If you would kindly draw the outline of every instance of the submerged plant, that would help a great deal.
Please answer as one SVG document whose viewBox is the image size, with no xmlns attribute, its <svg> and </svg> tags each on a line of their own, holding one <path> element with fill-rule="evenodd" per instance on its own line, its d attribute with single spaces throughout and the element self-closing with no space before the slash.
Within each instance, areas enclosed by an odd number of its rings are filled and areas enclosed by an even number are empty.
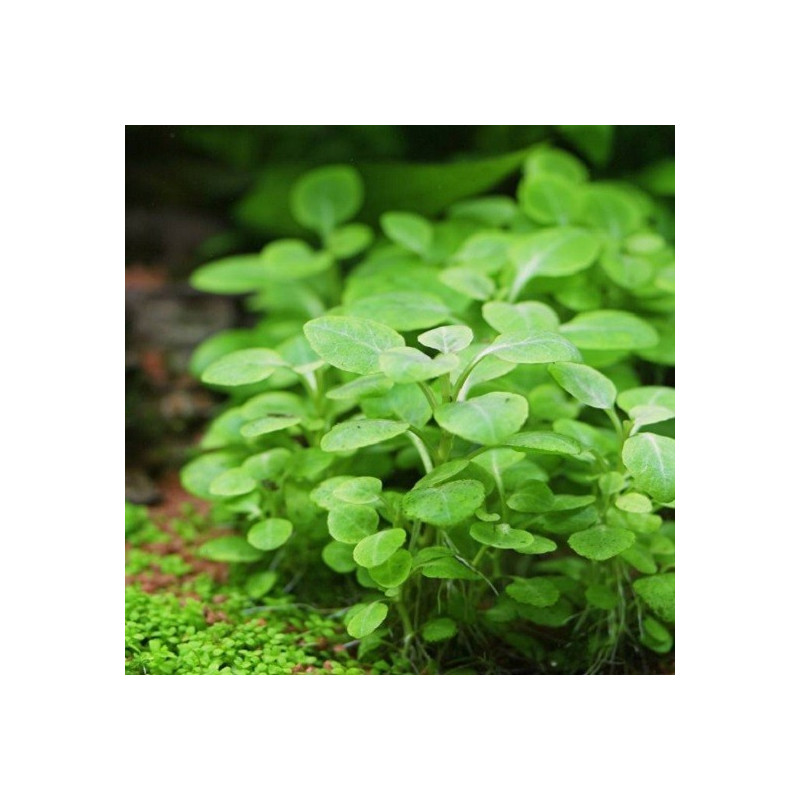
<svg viewBox="0 0 800 800">
<path fill-rule="evenodd" d="M 318 249 L 297 238 L 271 242 L 258 254 L 228 257 L 199 268 L 191 282 L 202 291 L 249 294 L 249 308 L 264 315 L 253 329 L 219 333 L 196 350 L 191 367 L 207 384 L 230 395 L 228 406 L 210 425 L 198 456 L 182 470 L 183 486 L 240 522 L 242 534 L 209 541 L 202 550 L 204 557 L 249 565 L 248 591 L 255 597 L 269 593 L 283 564 L 301 574 L 320 559 L 335 573 L 354 576 L 362 595 L 345 616 L 348 633 L 361 641 L 361 654 L 384 644 L 398 647 L 420 667 L 450 639 L 464 653 L 489 640 L 503 641 L 529 658 L 545 659 L 549 629 L 566 628 L 568 641 L 584 641 L 583 669 L 594 672 L 613 660 L 621 642 L 665 653 L 671 649 L 674 610 L 674 391 L 665 381 L 674 359 L 674 252 L 656 202 L 630 183 L 592 183 L 583 164 L 565 151 L 539 147 L 526 160 L 516 200 L 498 195 L 459 200 L 442 220 L 432 221 L 410 211 L 387 212 L 380 217 L 380 233 L 354 219 L 364 198 L 357 171 L 340 165 L 314 170 L 296 183 L 290 200 L 294 218 L 318 237 Z"/>
</svg>

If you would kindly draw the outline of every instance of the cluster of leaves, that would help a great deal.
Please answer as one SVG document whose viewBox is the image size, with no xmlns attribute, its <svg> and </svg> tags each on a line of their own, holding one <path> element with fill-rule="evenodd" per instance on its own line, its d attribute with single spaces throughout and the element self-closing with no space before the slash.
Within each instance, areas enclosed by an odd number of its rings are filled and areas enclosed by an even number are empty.
<svg viewBox="0 0 800 800">
<path fill-rule="evenodd" d="M 674 611 L 674 392 L 665 379 L 674 363 L 674 253 L 671 233 L 652 198 L 630 184 L 591 181 L 585 165 L 566 152 L 542 146 L 526 158 L 516 197 L 487 196 L 458 201 L 437 222 L 408 211 L 383 213 L 379 232 L 353 220 L 364 200 L 363 185 L 355 169 L 336 165 L 312 171 L 294 184 L 290 205 L 295 221 L 319 237 L 318 249 L 301 239 L 274 240 L 258 254 L 227 257 L 199 268 L 191 282 L 203 291 L 249 295 L 250 308 L 264 315 L 253 329 L 222 332 L 199 347 L 191 366 L 206 384 L 230 394 L 230 401 L 201 441 L 204 452 L 183 468 L 183 484 L 194 495 L 213 501 L 241 521 L 243 534 L 208 542 L 203 556 L 251 565 L 251 580 L 271 590 L 276 566 L 287 547 L 296 559 L 321 560 L 336 573 L 353 574 L 363 593 L 346 618 L 348 633 L 369 647 L 392 641 L 421 658 L 440 642 L 457 637 L 464 646 L 487 633 L 526 651 L 537 630 L 567 626 L 586 635 L 595 665 L 612 658 L 621 639 L 633 639 L 658 652 L 671 650 Z"/>
</svg>

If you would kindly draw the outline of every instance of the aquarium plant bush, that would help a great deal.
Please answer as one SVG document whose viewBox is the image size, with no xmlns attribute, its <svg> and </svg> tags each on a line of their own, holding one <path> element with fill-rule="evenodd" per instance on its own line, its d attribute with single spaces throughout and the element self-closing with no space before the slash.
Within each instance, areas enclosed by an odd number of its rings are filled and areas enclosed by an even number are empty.
<svg viewBox="0 0 800 800">
<path fill-rule="evenodd" d="M 674 235 L 664 206 L 631 182 L 591 180 L 586 165 L 568 152 L 541 145 L 525 157 L 515 196 L 493 195 L 461 198 L 434 220 L 408 209 L 384 212 L 376 229 L 357 220 L 365 195 L 359 172 L 350 166 L 328 166 L 308 172 L 291 187 L 290 211 L 309 236 L 271 241 L 261 252 L 226 257 L 198 268 L 191 283 L 204 292 L 242 295 L 259 320 L 252 328 L 220 332 L 197 348 L 190 367 L 204 383 L 229 397 L 181 475 L 186 490 L 209 501 L 236 532 L 204 544 L 202 556 L 241 565 L 252 599 L 277 590 L 282 572 L 296 590 L 328 571 L 342 603 L 348 634 L 360 642 L 360 654 L 385 650 L 401 653 L 416 669 L 438 664 L 442 653 L 487 654 L 501 645 L 555 671 L 567 653 L 576 671 L 598 672 L 629 648 L 667 654 L 674 645 Z"/>
</svg>

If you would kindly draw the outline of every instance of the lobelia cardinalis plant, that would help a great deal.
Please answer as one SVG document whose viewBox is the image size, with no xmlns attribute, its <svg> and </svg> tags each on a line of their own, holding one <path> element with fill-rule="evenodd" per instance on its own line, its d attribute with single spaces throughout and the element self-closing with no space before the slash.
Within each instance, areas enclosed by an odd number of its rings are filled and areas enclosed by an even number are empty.
<svg viewBox="0 0 800 800">
<path fill-rule="evenodd" d="M 591 182 L 585 166 L 569 153 L 541 146 L 526 159 L 516 198 L 492 196 L 460 200 L 437 222 L 406 210 L 382 214 L 379 233 L 354 219 L 363 203 L 363 186 L 355 169 L 335 165 L 311 171 L 295 184 L 289 201 L 296 220 L 319 237 L 319 249 L 298 238 L 274 241 L 257 254 L 228 257 L 199 268 L 191 280 L 202 291 L 249 294 L 249 307 L 263 316 L 253 329 L 219 333 L 196 350 L 191 367 L 208 385 L 231 394 L 227 408 L 212 422 L 201 444 L 203 452 L 182 470 L 184 486 L 239 522 L 242 534 L 207 542 L 205 557 L 247 565 L 247 590 L 255 599 L 271 591 L 284 564 L 299 578 L 321 561 L 340 576 L 347 629 L 363 653 L 380 646 L 397 647 L 416 669 L 436 664 L 445 647 L 452 654 L 485 652 L 491 642 L 503 642 L 539 664 L 561 669 L 568 649 L 573 668 L 594 673 L 614 661 L 620 646 L 668 652 L 674 644 L 674 390 L 665 381 L 674 359 L 674 252 L 655 202 L 632 184 Z"/>
</svg>

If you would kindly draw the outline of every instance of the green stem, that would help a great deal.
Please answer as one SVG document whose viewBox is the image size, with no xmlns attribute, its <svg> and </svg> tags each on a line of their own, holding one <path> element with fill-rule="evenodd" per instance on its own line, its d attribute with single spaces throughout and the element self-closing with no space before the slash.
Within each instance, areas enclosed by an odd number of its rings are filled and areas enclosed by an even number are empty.
<svg viewBox="0 0 800 800">
<path fill-rule="evenodd" d="M 434 467 L 430 454 L 422 438 L 415 432 L 409 430 L 406 433 L 414 445 L 422 461 L 426 474 L 432 471 Z"/>
<path fill-rule="evenodd" d="M 421 389 L 425 395 L 426 398 L 431 407 L 434 413 L 438 405 L 434 394 L 430 387 L 424 383 L 421 382 L 417 384 Z"/>
</svg>

